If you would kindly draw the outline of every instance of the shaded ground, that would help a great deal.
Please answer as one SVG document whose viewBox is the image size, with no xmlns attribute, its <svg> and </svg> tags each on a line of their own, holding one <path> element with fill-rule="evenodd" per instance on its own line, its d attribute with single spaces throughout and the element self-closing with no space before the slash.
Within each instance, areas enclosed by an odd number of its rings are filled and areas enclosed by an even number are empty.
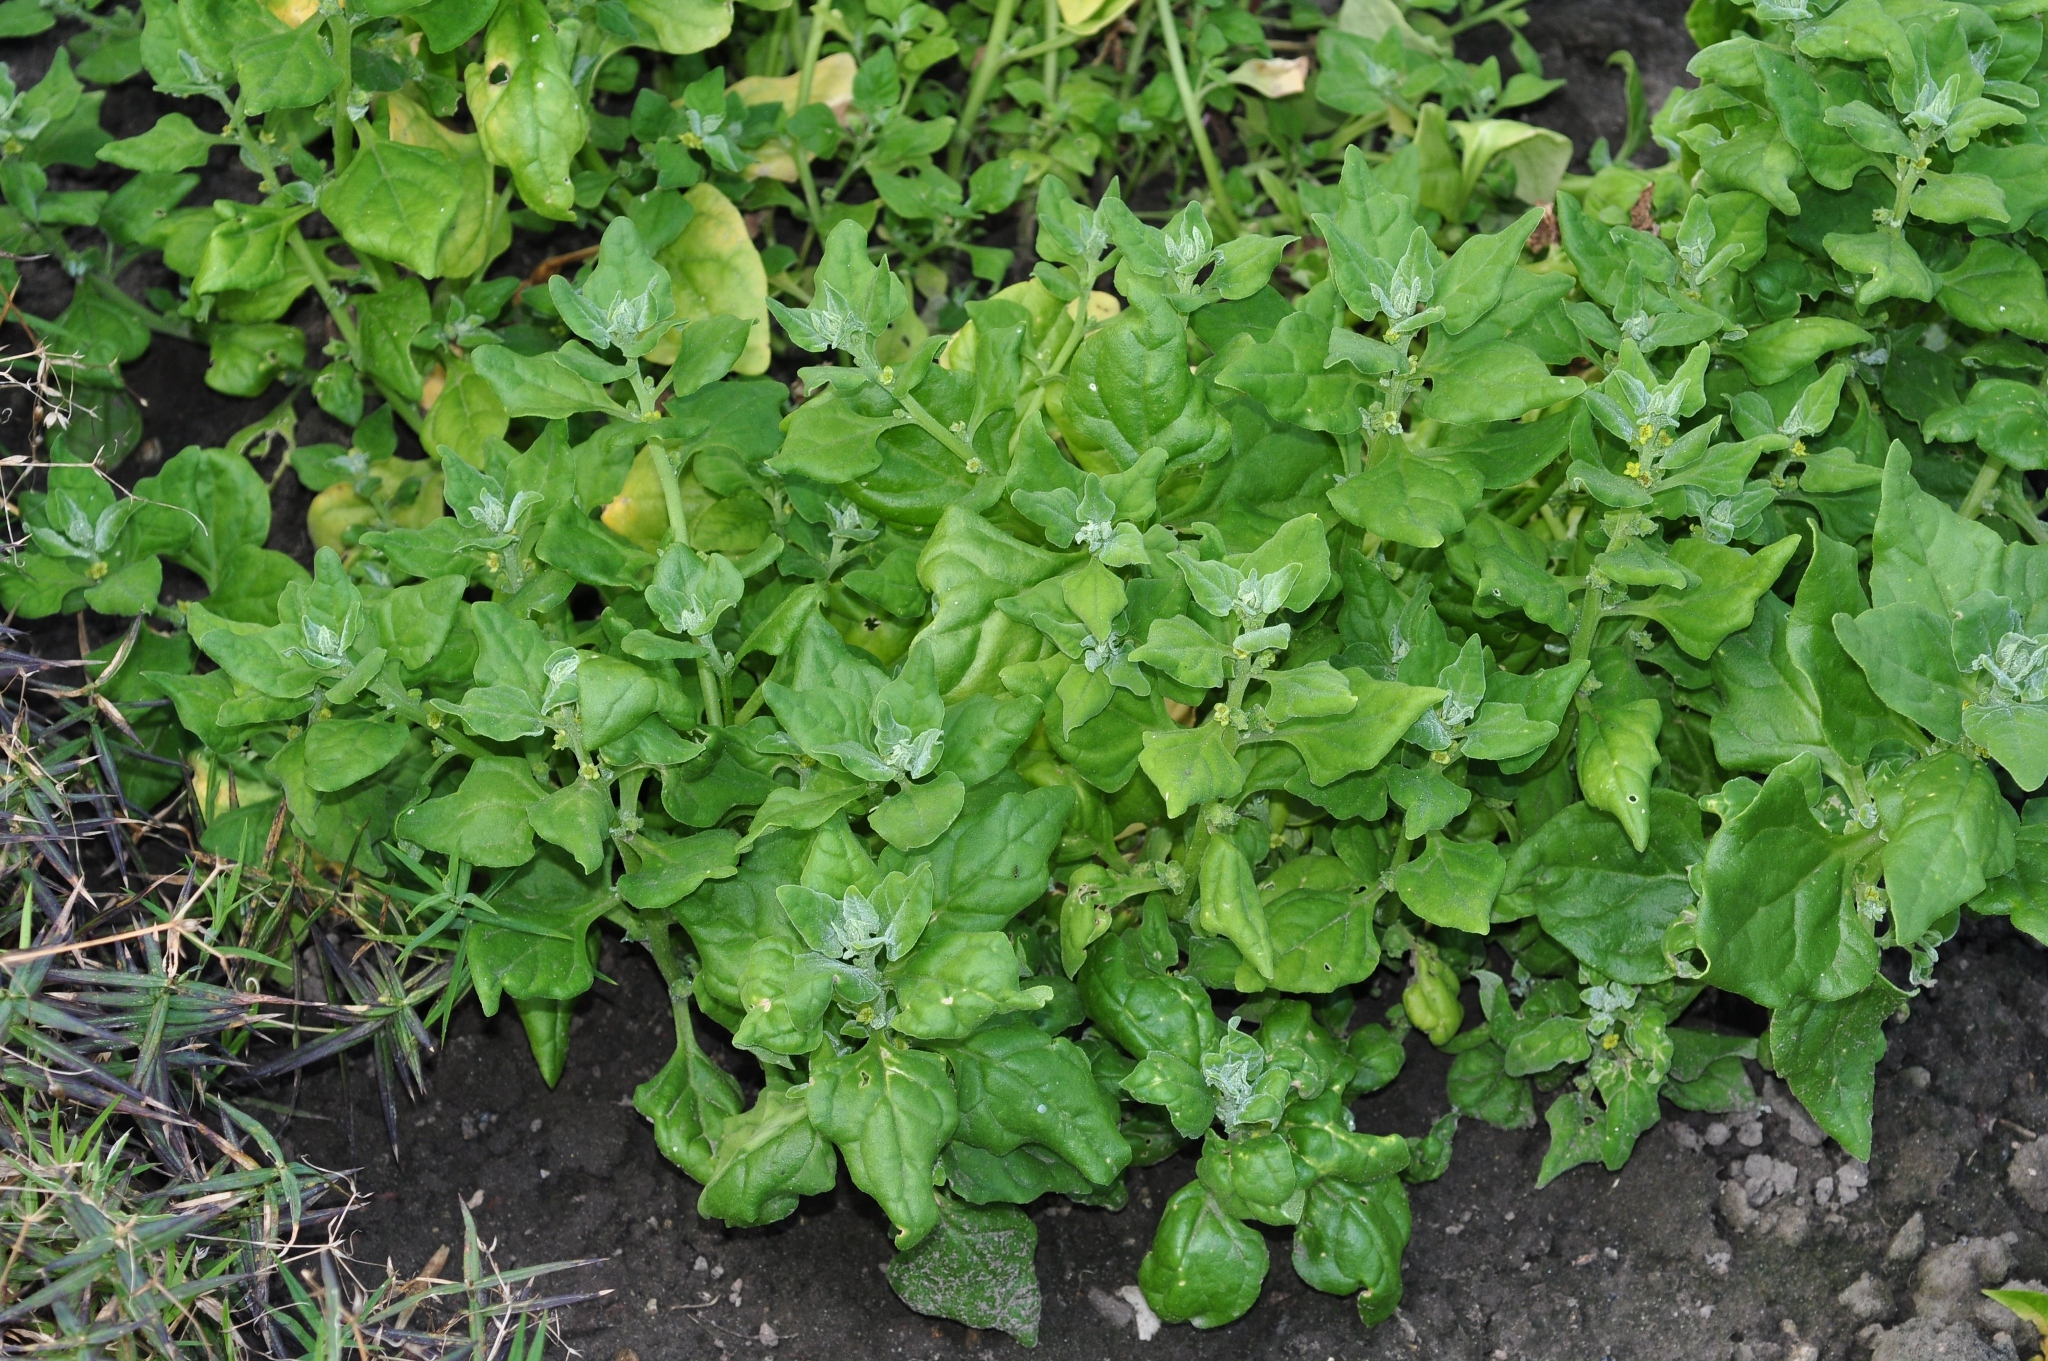
<svg viewBox="0 0 2048 1361">
<path fill-rule="evenodd" d="M 2048 1182 L 2048 1100 L 2040 1080 L 2048 1053 L 2048 954 L 1998 923 L 1970 929 L 1942 961 L 1943 983 L 1916 1000 L 1880 1071 L 1875 1153 L 1866 1173 L 1815 1131 L 1783 1096 L 1747 1123 L 1668 1112 L 1619 1175 L 1582 1167 L 1541 1192 L 1532 1189 L 1548 1133 L 1463 1126 L 1447 1176 L 1411 1190 L 1415 1219 L 1401 1313 L 1367 1333 L 1346 1301 L 1306 1289 L 1286 1263 L 1286 1234 L 1276 1231 L 1265 1297 L 1243 1321 L 1212 1333 L 1170 1327 L 1135 1353 L 1162 1361 L 1229 1357 L 1569 1361 L 1817 1361 L 1868 1356 L 1858 1331 L 1910 1317 L 1963 1321 L 1950 1351 L 1914 1350 L 1925 1323 L 1880 1338 L 1878 1361 L 1992 1361 L 2011 1316 L 1976 1318 L 1978 1286 L 2048 1275 L 2048 1193 L 2031 1189 L 2030 1167 Z M 411 1274 L 442 1244 L 460 1244 L 458 1199 L 481 1197 L 472 1213 L 507 1265 L 602 1254 L 610 1260 L 575 1279 L 617 1294 L 569 1315 L 565 1335 L 583 1355 L 613 1361 L 629 1351 L 646 1361 L 758 1352 L 764 1322 L 791 1359 L 1024 1357 L 1012 1340 L 917 1316 L 897 1302 L 878 1271 L 891 1254 L 885 1220 L 848 1182 L 769 1230 L 728 1231 L 693 1214 L 697 1187 L 660 1158 L 629 1094 L 665 1060 L 671 1041 L 660 981 L 634 950 L 611 947 L 602 965 L 608 977 L 575 1021 L 568 1074 L 556 1092 L 543 1087 L 510 1013 L 492 1022 L 466 1010 L 423 1104 L 401 1113 L 404 1167 L 393 1166 L 372 1084 L 359 1067 L 346 1103 L 334 1072 L 307 1082 L 290 1135 L 300 1156 L 355 1167 L 371 1201 L 353 1222 L 358 1256 Z M 1045 1310 L 1038 1356 L 1050 1361 L 1100 1361 L 1131 1352 L 1137 1334 L 1112 1297 L 1135 1277 L 1165 1197 L 1193 1175 L 1185 1156 L 1133 1175 L 1131 1204 L 1116 1215 L 1051 1200 L 1034 1211 Z M 1389 1089 L 1356 1104 L 1361 1129 L 1419 1134 L 1443 1107 L 1443 1057 L 1412 1036 L 1409 1070 Z M 1868 1184 L 1845 1206 L 1842 1188 L 1861 1174 Z"/>
</svg>

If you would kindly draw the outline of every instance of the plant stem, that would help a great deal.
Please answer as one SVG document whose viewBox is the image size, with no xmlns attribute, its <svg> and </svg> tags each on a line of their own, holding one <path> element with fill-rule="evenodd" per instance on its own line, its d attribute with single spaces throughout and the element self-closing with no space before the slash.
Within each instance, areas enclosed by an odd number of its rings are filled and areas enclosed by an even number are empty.
<svg viewBox="0 0 2048 1361">
<path fill-rule="evenodd" d="M 1576 661 L 1588 658 L 1593 647 L 1602 608 L 1605 586 L 1589 579 L 1581 601 L 1580 617 L 1571 639 L 1570 660 Z"/>
<path fill-rule="evenodd" d="M 347 167 L 353 155 L 353 122 L 348 110 L 352 88 L 352 26 L 346 13 L 336 13 L 329 21 L 334 60 L 342 75 L 333 96 L 332 133 L 335 172 L 339 173 Z"/>
<path fill-rule="evenodd" d="M 963 165 L 967 146 L 987 95 L 1006 60 L 1004 49 L 1015 12 L 1017 0 L 998 0 L 982 55 L 974 70 L 968 93 L 955 128 L 947 165 L 948 173 L 958 179 Z"/>
<path fill-rule="evenodd" d="M 1043 55 L 1052 61 L 1050 54 L 1055 54 L 1061 49 L 1072 46 L 1080 40 L 1078 34 L 1064 33 L 1059 37 L 1034 44 L 1010 53 L 1007 60 L 1011 64 L 1032 59 Z M 1054 79 L 1057 82 L 1057 72 L 1055 68 Z"/>
<path fill-rule="evenodd" d="M 686 547 L 690 547 L 685 510 L 681 494 L 679 476 L 676 464 L 663 443 L 651 440 L 646 447 L 660 483 L 666 508 L 671 541 Z"/>
<path fill-rule="evenodd" d="M 1958 512 L 1963 519 L 1972 520 L 1978 518 L 1990 502 L 1996 485 L 2006 468 L 2004 460 L 1997 455 L 1987 454 L 1983 465 L 1959 508 Z"/>
<path fill-rule="evenodd" d="M 1214 207 L 1224 229 L 1221 235 L 1228 239 L 1241 235 L 1241 225 L 1225 188 L 1221 167 L 1202 121 L 1201 110 L 1190 82 L 1171 7 L 1171 0 L 1156 0 L 1162 40 L 1167 53 L 1169 67 L 1180 97 L 1184 118 L 1189 128 L 1211 192 Z"/>
<path fill-rule="evenodd" d="M 298 227 L 293 225 L 288 234 L 289 245 L 312 280 L 315 288 L 354 358 L 360 359 L 359 337 L 354 320 L 348 314 L 345 301 L 328 280 L 320 259 L 305 240 Z"/>
<path fill-rule="evenodd" d="M 94 271 L 86 276 L 98 292 L 109 301 L 131 313 L 151 331 L 183 340 L 193 340 L 194 336 L 189 324 L 178 318 L 166 317 L 129 295 L 110 279 Z"/>
<path fill-rule="evenodd" d="M 1045 49 L 1043 67 L 1042 82 L 1046 89 L 1046 106 L 1049 111 L 1057 101 L 1059 82 L 1058 45 L 1062 37 L 1062 18 L 1059 0 L 1044 0 L 1043 41 L 1038 45 Z"/>
<path fill-rule="evenodd" d="M 1048 379 L 1061 374 L 1084 338 L 1088 327 L 1090 304 L 1092 300 L 1093 284 L 1096 278 L 1096 271 L 1092 266 L 1085 271 L 1087 275 L 1080 295 L 1071 306 L 1075 309 L 1074 323 L 1046 375 Z"/>
<path fill-rule="evenodd" d="M 720 682 L 708 659 L 699 657 L 696 662 L 697 672 L 704 705 L 706 723 L 713 726 L 726 726 L 731 722 Z M 706 647 L 710 646 L 709 640 L 701 640 Z"/>
<path fill-rule="evenodd" d="M 830 0 L 816 0 L 805 39 L 805 48 L 800 68 L 796 107 L 799 111 L 808 106 L 813 87 L 815 71 L 822 45 L 826 15 L 829 11 Z M 822 236 L 820 204 L 814 178 L 805 152 L 792 136 L 789 143 L 810 218 L 808 236 Z"/>
<path fill-rule="evenodd" d="M 1447 35 L 1455 36 L 1486 22 L 1501 17 L 1505 14 L 1522 8 L 1526 0 L 1499 0 L 1499 2 L 1454 24 L 1445 26 Z"/>
<path fill-rule="evenodd" d="M 1140 69 L 1153 18 L 1153 11 L 1140 5 L 1130 47 L 1124 61 L 1119 97 L 1127 102 L 1133 95 L 1137 74 Z"/>
</svg>

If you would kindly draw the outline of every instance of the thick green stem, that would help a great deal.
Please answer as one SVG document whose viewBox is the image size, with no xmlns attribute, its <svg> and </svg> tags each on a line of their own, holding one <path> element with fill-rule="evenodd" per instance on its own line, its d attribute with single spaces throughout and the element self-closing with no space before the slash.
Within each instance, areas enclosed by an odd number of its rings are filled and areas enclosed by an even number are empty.
<svg viewBox="0 0 2048 1361">
<path fill-rule="evenodd" d="M 1010 53 L 1007 60 L 1009 65 L 1056 53 L 1062 49 L 1072 46 L 1080 40 L 1080 34 L 1064 33 L 1057 38 L 1033 44 Z M 1064 127 L 1055 127 L 1052 134 L 1055 139 L 1064 131 Z M 1055 67 L 1055 81 L 1058 73 Z"/>
<path fill-rule="evenodd" d="M 354 151 L 353 124 L 349 111 L 350 97 L 352 93 L 352 26 L 346 13 L 337 13 L 328 21 L 334 60 L 342 75 L 333 96 L 332 133 L 335 172 L 339 173 L 348 166 Z"/>
<path fill-rule="evenodd" d="M 730 721 L 727 702 L 719 679 L 708 659 L 699 658 L 696 663 L 697 671 L 705 712 L 704 720 L 707 724 L 720 727 L 729 725 Z M 698 640 L 707 648 L 712 644 L 706 638 Z"/>
<path fill-rule="evenodd" d="M 972 462 L 977 457 L 971 447 L 957 434 L 941 423 L 913 397 L 906 393 L 898 396 L 898 400 L 912 420 L 965 463 Z"/>
<path fill-rule="evenodd" d="M 1959 513 L 1965 520 L 1973 520 L 1979 517 L 1990 502 L 1997 483 L 2007 466 L 2002 458 L 1996 455 L 1987 454 L 1983 465 L 1959 508 Z"/>
<path fill-rule="evenodd" d="M 765 699 L 765 685 L 756 687 L 734 718 L 734 724 L 745 725 L 757 714 Z"/>
<path fill-rule="evenodd" d="M 1204 126 L 1200 107 L 1189 79 L 1182 49 L 1169 0 L 1156 0 L 1161 36 L 1168 58 L 1169 67 L 1180 97 L 1183 113 L 1210 188 L 1214 208 L 1226 239 L 1234 238 L 1241 233 L 1241 225 L 1225 187 L 1222 169 Z"/>
<path fill-rule="evenodd" d="M 1153 11 L 1140 5 L 1130 46 L 1124 60 L 1120 90 L 1120 98 L 1127 101 L 1133 96 L 1136 86 L 1136 78 L 1141 66 L 1153 19 Z"/>
<path fill-rule="evenodd" d="M 816 0 L 805 38 L 805 47 L 799 70 L 799 80 L 795 108 L 799 111 L 810 104 L 816 68 L 821 50 L 825 27 L 825 19 L 830 10 L 830 0 Z M 796 166 L 810 220 L 808 236 L 822 236 L 821 211 L 820 202 L 807 154 L 792 136 L 788 143 Z"/>
<path fill-rule="evenodd" d="M 661 487 L 666 508 L 671 541 L 686 547 L 690 546 L 685 508 L 683 503 L 677 466 L 666 447 L 659 441 L 651 441 L 647 447 Z"/>
<path fill-rule="evenodd" d="M 681 1000 L 675 991 L 678 984 L 687 982 L 673 950 L 666 913 L 647 913 L 642 919 L 647 923 L 648 933 L 643 943 L 652 957 L 676 1001 L 675 1005 L 677 1034 L 679 1038 L 689 1033 L 689 1022 Z"/>
<path fill-rule="evenodd" d="M 1090 307 L 1096 271 L 1092 265 L 1085 272 L 1087 276 L 1078 299 L 1072 304 L 1075 314 L 1074 323 L 1046 375 L 1048 379 L 1062 373 L 1087 333 Z"/>
<path fill-rule="evenodd" d="M 1570 661 L 1584 660 L 1590 656 L 1601 615 L 1605 586 L 1603 582 L 1589 579 L 1582 598 L 1579 618 L 1571 640 Z"/>
<path fill-rule="evenodd" d="M 967 96 L 956 125 L 948 160 L 948 172 L 957 179 L 963 166 L 966 150 L 983 105 L 1006 59 L 1004 50 L 1016 7 L 1016 0 L 998 0 L 981 60 L 976 65 Z"/>
<path fill-rule="evenodd" d="M 1062 35 L 1062 19 L 1059 0 L 1044 0 L 1043 42 L 1038 45 L 1045 48 L 1042 81 L 1046 91 L 1046 104 L 1049 111 L 1056 102 L 1059 83 L 1058 49 Z"/>
<path fill-rule="evenodd" d="M 298 227 L 294 226 L 288 232 L 288 242 L 313 284 L 353 357 L 360 361 L 359 337 L 354 320 L 348 313 L 345 300 L 334 288 L 327 276 L 321 260 L 305 240 Z"/>
</svg>

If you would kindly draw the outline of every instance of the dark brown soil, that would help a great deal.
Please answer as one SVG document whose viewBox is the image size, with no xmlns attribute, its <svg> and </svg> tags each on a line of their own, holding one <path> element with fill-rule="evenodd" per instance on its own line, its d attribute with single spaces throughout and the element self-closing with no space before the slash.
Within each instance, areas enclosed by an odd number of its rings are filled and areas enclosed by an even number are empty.
<svg viewBox="0 0 2048 1361">
<path fill-rule="evenodd" d="M 2016 1234 L 1996 1279 L 2048 1276 L 2048 1222 L 2007 1185 L 2012 1155 L 2048 1126 L 2048 998 L 2043 951 L 1998 923 L 1966 930 L 1942 962 L 1943 983 L 1916 1000 L 1881 1069 L 1870 1185 L 1851 1206 L 1815 1203 L 1814 1185 L 1851 1161 L 1836 1145 L 1805 1145 L 1782 1096 L 1751 1133 L 1704 1147 L 1712 1120 L 1671 1110 L 1619 1175 L 1585 1167 L 1535 1191 L 1546 1131 L 1503 1132 L 1467 1122 L 1446 1177 L 1411 1189 L 1415 1227 L 1405 1266 L 1406 1300 L 1396 1319 L 1367 1332 L 1347 1301 L 1306 1289 L 1287 1264 L 1287 1236 L 1276 1230 L 1265 1297 L 1243 1321 L 1212 1333 L 1169 1327 L 1137 1353 L 1163 1361 L 1248 1357 L 1551 1361 L 1807 1361 L 1865 1356 L 1855 1335 L 1871 1323 L 1836 1297 L 1868 1271 L 1882 1320 L 1912 1317 L 1916 1261 L 1933 1276 L 1955 1239 Z M 891 1256 L 887 1222 L 849 1182 L 768 1230 L 730 1231 L 695 1216 L 696 1186 L 661 1158 L 629 1094 L 665 1060 L 672 1042 L 660 981 L 635 950 L 607 949 L 602 983 L 575 1021 L 568 1074 L 557 1091 L 544 1088 L 509 1012 L 493 1022 L 465 1009 L 437 1068 L 431 1097 L 401 1114 L 403 1166 L 393 1165 L 372 1083 L 358 1066 L 347 1102 L 334 1072 L 307 1081 L 290 1135 L 300 1156 L 358 1172 L 370 1202 L 353 1220 L 357 1256 L 411 1274 L 442 1244 L 459 1244 L 460 1200 L 482 1195 L 473 1214 L 506 1265 L 603 1255 L 577 1282 L 616 1293 L 567 1315 L 565 1337 L 586 1357 L 705 1358 L 756 1351 L 766 1322 L 788 1358 L 1025 1356 L 1011 1339 L 917 1316 L 895 1300 L 878 1270 Z M 1133 1175 L 1129 1207 L 1113 1214 L 1053 1200 L 1034 1209 L 1045 1311 L 1038 1355 L 1050 1361 L 1105 1361 L 1130 1352 L 1137 1334 L 1097 1300 L 1133 1283 L 1165 1197 L 1194 1174 L 1184 1156 Z M 1391 1088 L 1356 1104 L 1361 1129 L 1419 1134 L 1444 1107 L 1444 1058 L 1411 1036 L 1409 1068 Z M 1724 1187 L 1755 1156 L 1797 1169 L 1794 1192 L 1731 1218 Z M 1926 1251 L 1886 1265 L 1887 1246 L 1916 1213 Z M 1923 1315 L 1960 1302 L 1952 1281 L 1921 1289 Z"/>
</svg>

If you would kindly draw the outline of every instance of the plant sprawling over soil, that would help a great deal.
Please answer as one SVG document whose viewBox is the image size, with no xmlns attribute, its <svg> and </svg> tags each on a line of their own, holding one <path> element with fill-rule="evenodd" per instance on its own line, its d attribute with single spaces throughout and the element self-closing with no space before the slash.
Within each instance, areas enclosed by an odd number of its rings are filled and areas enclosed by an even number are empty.
<svg viewBox="0 0 2048 1361">
<path fill-rule="evenodd" d="M 1618 1169 L 1666 1101 L 1714 1112 L 1754 1101 L 1743 1059 L 1764 1062 L 1852 1155 L 1868 1156 L 1875 1061 L 1966 909 L 2048 937 L 2047 538 L 2026 473 L 2048 466 L 2048 118 L 2040 2 L 1695 0 L 1696 76 L 1651 119 L 1630 65 L 1631 137 L 1576 176 L 1562 136 L 1500 115 L 1553 88 L 1517 33 L 1517 73 L 1455 60 L 1450 39 L 1518 6 L 1349 0 L 1339 13 L 1151 0 L 734 6 L 727 0 L 153 0 L 133 10 L 7 0 L 12 33 L 83 21 L 40 84 L 3 94 L 0 248 L 61 262 L 77 288 L 60 316 L 23 319 L 42 343 L 47 445 L 0 594 L 15 616 L 135 616 L 104 702 L 135 705 L 120 792 L 149 807 L 188 782 L 209 854 L 386 896 L 489 1011 L 510 1001 L 550 1082 L 573 1060 L 568 1024 L 606 927 L 645 947 L 670 985 L 675 1056 L 634 1098 L 715 1219 L 768 1224 L 847 1173 L 896 1226 L 892 1285 L 916 1309 L 1033 1335 L 1030 1202 L 1048 1193 L 1115 1208 L 1126 1171 L 1200 1141 L 1199 1173 L 1168 1204 L 1139 1279 L 1160 1318 L 1217 1327 L 1251 1307 L 1269 1266 L 1263 1225 L 1290 1228 L 1295 1271 L 1378 1323 L 1399 1304 L 1410 1183 L 1441 1174 L 1460 1118 L 1550 1129 L 1544 1182 L 1590 1162 Z M 215 390 L 288 399 L 224 448 L 188 448 L 127 490 L 108 477 L 141 433 L 119 373 L 157 334 L 205 341 Z M 1409 1028 L 1454 1054 L 1442 1122 L 1419 1140 L 1356 1130 L 1349 1100 L 1395 1080 Z M 271 548 L 271 494 L 254 463 L 279 453 L 311 491 L 312 569 Z M 141 73 L 188 107 L 119 142 L 99 131 L 97 90 Z M 1769 1009 L 1755 1039 L 1685 1023 L 1710 986 Z M 217 145 L 257 177 L 255 200 L 186 204 Z M 697 1044 L 700 1019 L 761 1060 L 752 1100 Z M 300 388 L 351 441 L 298 443 Z M 178 280 L 138 301 L 116 280 L 146 258 Z M 111 192 L 57 187 L 97 162 L 135 171 Z M 314 298 L 325 346 L 290 318 Z M 1632 167 L 1647 132 L 1669 161 Z"/>
</svg>

